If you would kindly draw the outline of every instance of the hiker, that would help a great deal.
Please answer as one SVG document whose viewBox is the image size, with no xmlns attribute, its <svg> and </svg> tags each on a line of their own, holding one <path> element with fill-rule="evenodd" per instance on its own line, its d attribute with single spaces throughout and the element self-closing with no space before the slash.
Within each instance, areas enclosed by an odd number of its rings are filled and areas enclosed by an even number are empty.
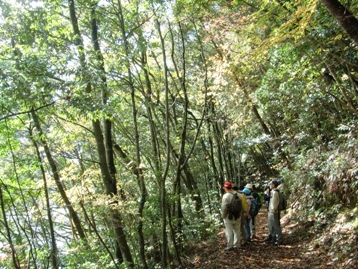
<svg viewBox="0 0 358 269">
<path fill-rule="evenodd" d="M 248 205 L 246 199 L 242 193 L 240 192 L 245 188 L 241 186 L 240 185 L 240 189 L 237 185 L 234 185 L 233 188 L 240 196 L 242 200 L 242 212 L 241 217 L 240 232 L 240 236 L 242 244 L 242 245 L 246 245 L 247 243 L 244 226 L 244 215 L 248 210 Z"/>
<path fill-rule="evenodd" d="M 271 195 L 270 197 L 268 213 L 268 223 L 269 235 L 267 239 L 265 241 L 269 244 L 279 245 L 282 244 L 282 232 L 280 224 L 280 212 L 278 209 L 279 204 L 280 200 L 279 195 L 279 191 L 277 188 L 279 184 L 278 181 L 273 180 L 270 184 Z"/>
<path fill-rule="evenodd" d="M 247 203 L 248 203 L 248 210 L 244 215 L 244 224 L 246 239 L 247 242 L 251 242 L 251 236 L 250 225 L 250 221 L 252 217 L 249 212 L 251 207 L 251 199 L 254 197 L 250 195 L 250 191 L 246 188 L 245 187 L 242 191 L 243 194 L 245 195 Z"/>
<path fill-rule="evenodd" d="M 224 189 L 225 193 L 222 198 L 221 213 L 223 219 L 224 219 L 226 239 L 227 239 L 227 246 L 224 251 L 230 251 L 240 246 L 240 230 L 241 218 L 241 214 L 236 218 L 232 216 L 229 211 L 229 206 L 236 192 L 232 189 L 232 185 L 230 181 L 226 182 L 225 182 L 222 188 Z"/>
<path fill-rule="evenodd" d="M 245 188 L 249 190 L 250 191 L 250 195 L 257 201 L 258 209 L 262 208 L 261 207 L 261 201 L 259 196 L 258 193 L 253 191 L 254 187 L 254 185 L 252 184 L 246 184 Z M 251 215 L 250 223 L 250 227 L 251 239 L 253 239 L 257 238 L 256 234 L 255 223 L 256 216 L 255 215 Z"/>
</svg>

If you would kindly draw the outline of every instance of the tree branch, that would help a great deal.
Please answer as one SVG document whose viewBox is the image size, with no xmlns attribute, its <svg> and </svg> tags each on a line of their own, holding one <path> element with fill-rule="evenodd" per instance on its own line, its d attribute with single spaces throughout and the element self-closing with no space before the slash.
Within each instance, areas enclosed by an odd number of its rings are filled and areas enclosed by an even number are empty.
<svg viewBox="0 0 358 269">
<path fill-rule="evenodd" d="M 39 107 L 35 109 L 29 109 L 31 110 L 15 113 L 9 114 L 0 118 L 0 121 L 2 121 L 8 118 L 14 117 L 17 116 L 24 114 L 27 114 L 33 112 L 31 111 L 35 111 L 35 112 L 42 109 L 52 105 L 56 103 L 56 101 L 53 101 L 53 102 Z"/>
</svg>

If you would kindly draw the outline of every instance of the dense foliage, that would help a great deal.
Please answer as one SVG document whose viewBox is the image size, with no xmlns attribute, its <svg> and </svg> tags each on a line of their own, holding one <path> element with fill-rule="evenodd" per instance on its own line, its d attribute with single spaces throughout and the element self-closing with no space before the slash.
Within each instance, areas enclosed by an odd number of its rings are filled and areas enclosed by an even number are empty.
<svg viewBox="0 0 358 269">
<path fill-rule="evenodd" d="M 5 0 L 0 3 L 0 67 L 1 112 L 0 131 L 1 180 L 0 185 L 0 240 L 1 268 L 135 268 L 178 268 L 187 245 L 213 233 L 222 225 L 219 213 L 221 186 L 226 179 L 238 184 L 253 182 L 261 189 L 273 178 L 284 181 L 292 209 L 297 211 L 302 219 L 312 216 L 319 217 L 333 211 L 350 210 L 357 206 L 358 179 L 357 149 L 358 83 L 357 45 L 326 8 L 327 1 L 185 1 L 46 0 L 42 1 Z M 354 15 L 358 10 L 358 2 L 353 0 L 344 7 Z"/>
</svg>

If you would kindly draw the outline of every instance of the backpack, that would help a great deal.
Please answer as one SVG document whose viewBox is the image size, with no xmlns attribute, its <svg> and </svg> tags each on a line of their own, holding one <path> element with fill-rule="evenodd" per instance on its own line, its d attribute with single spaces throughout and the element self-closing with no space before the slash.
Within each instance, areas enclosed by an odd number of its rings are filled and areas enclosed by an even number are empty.
<svg viewBox="0 0 358 269">
<path fill-rule="evenodd" d="M 259 206 L 257 200 L 254 198 L 250 198 L 251 204 L 250 210 L 249 213 L 251 216 L 256 216 L 258 214 L 259 210 Z"/>
<path fill-rule="evenodd" d="M 248 212 L 249 207 L 247 206 L 249 206 L 247 201 L 246 197 L 242 197 L 244 196 L 239 194 L 241 198 L 242 202 L 242 208 L 243 212 Z"/>
<path fill-rule="evenodd" d="M 242 202 L 240 197 L 238 193 L 235 192 L 234 194 L 232 193 L 231 193 L 233 196 L 229 205 L 229 214 L 231 214 L 236 219 L 240 217 L 241 216 L 242 208 Z"/>
<path fill-rule="evenodd" d="M 278 210 L 281 211 L 286 210 L 287 208 L 287 201 L 284 194 L 282 193 L 278 190 L 277 190 L 279 194 L 279 201 Z"/>
<path fill-rule="evenodd" d="M 260 210 L 262 206 L 262 204 L 259 194 L 258 194 L 255 192 L 253 192 L 252 195 L 255 199 L 258 207 L 258 210 Z"/>
</svg>

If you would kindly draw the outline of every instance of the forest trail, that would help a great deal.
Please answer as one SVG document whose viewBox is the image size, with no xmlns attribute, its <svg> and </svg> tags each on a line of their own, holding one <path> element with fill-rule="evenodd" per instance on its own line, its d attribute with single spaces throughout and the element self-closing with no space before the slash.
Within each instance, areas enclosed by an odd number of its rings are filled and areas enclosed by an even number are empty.
<svg viewBox="0 0 358 269">
<path fill-rule="evenodd" d="M 267 209 L 262 207 L 256 219 L 256 234 L 258 238 L 247 244 L 233 251 L 225 252 L 226 242 L 224 228 L 216 235 L 215 240 L 202 242 L 202 243 L 190 249 L 190 258 L 186 260 L 185 268 L 206 268 L 210 269 L 219 268 L 238 268 L 253 269 L 274 268 L 279 269 L 283 268 L 287 269 L 300 268 L 308 269 L 331 268 L 356 268 L 358 261 L 353 261 L 354 264 L 347 264 L 347 266 L 338 265 L 335 261 L 335 257 L 327 254 L 318 244 L 314 244 L 308 235 L 306 227 L 299 227 L 298 223 L 290 223 L 290 219 L 288 215 L 284 215 L 281 219 L 281 225 L 283 233 L 283 244 L 279 246 L 265 244 L 264 239 L 268 236 L 267 221 Z"/>
</svg>

